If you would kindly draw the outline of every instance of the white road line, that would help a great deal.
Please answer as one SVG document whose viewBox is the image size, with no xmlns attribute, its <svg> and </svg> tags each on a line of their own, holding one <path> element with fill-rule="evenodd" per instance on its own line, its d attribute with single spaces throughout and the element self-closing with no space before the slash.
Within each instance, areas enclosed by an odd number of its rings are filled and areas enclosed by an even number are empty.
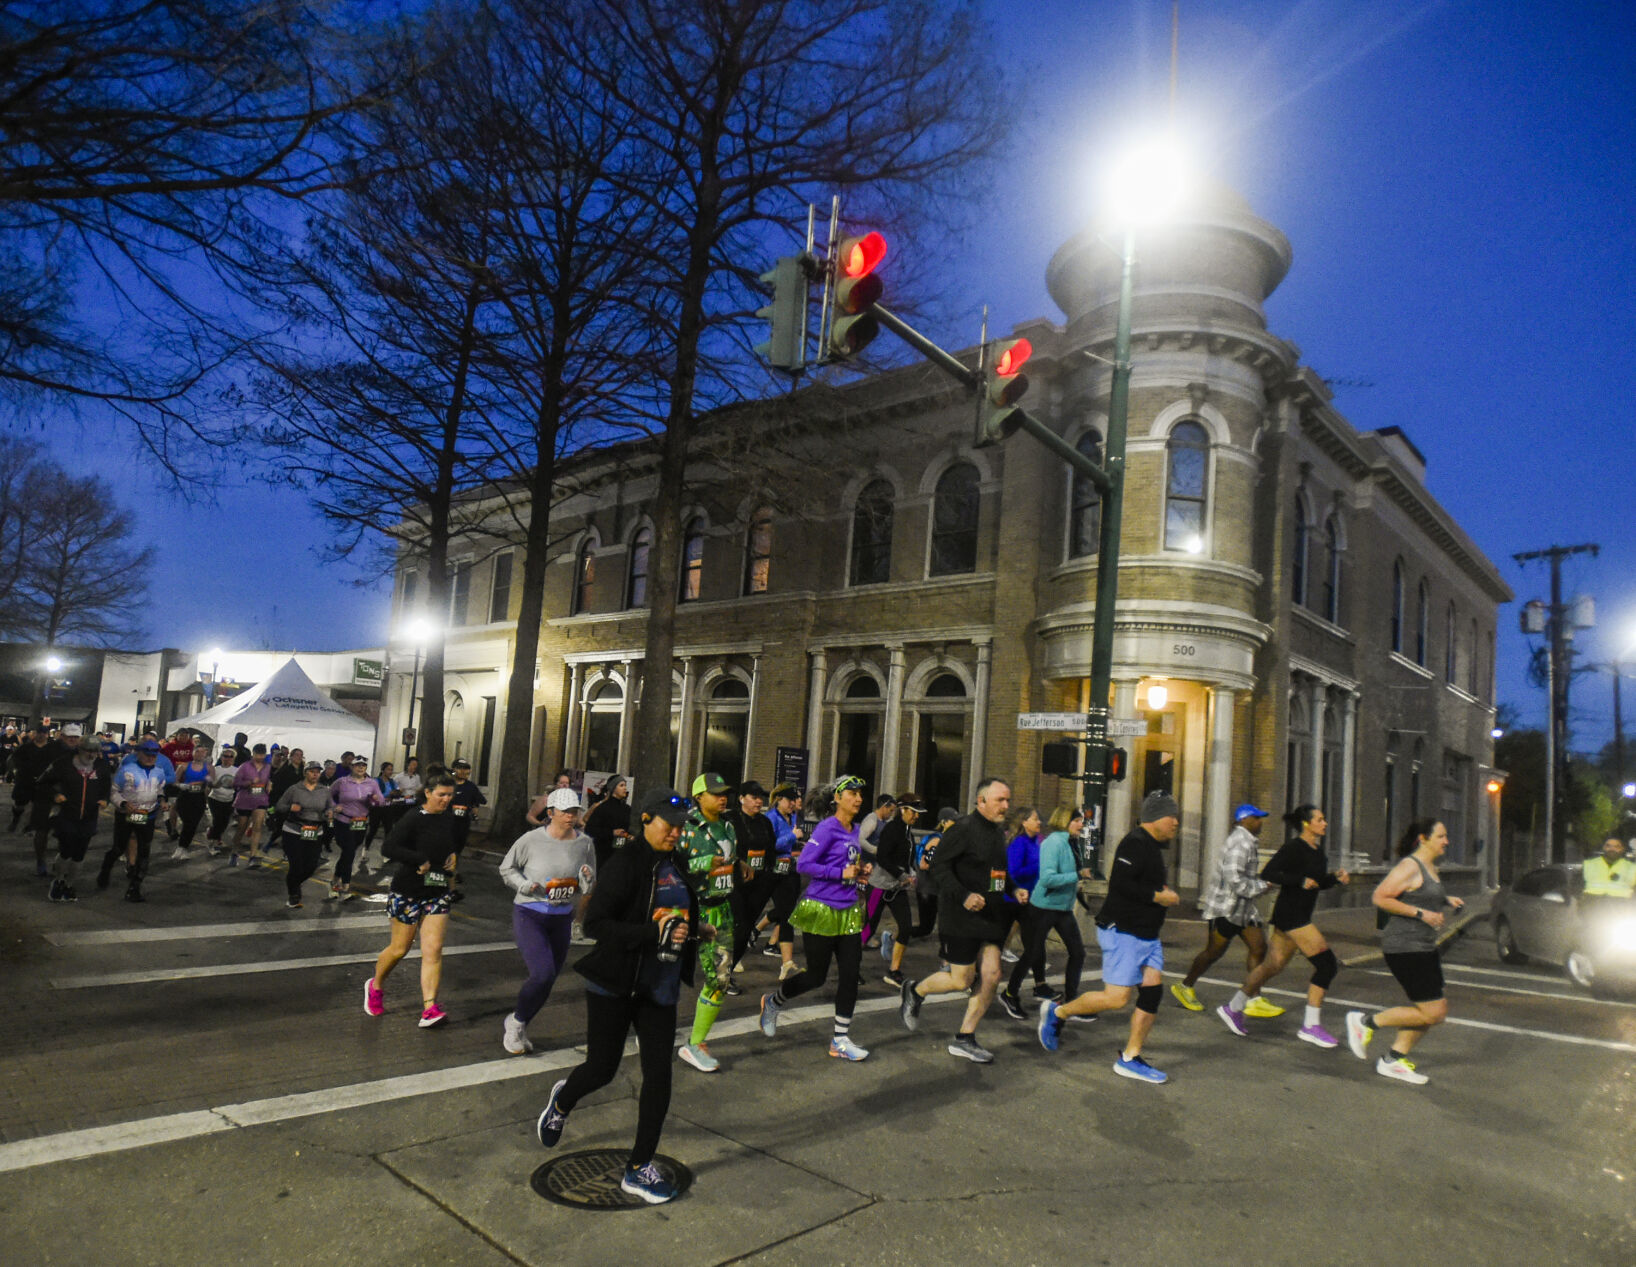
<svg viewBox="0 0 1636 1267">
<path fill-rule="evenodd" d="M 1601 999 L 1586 995 L 1530 989 L 1493 984 L 1488 982 L 1460 980 L 1454 983 L 1463 989 L 1475 989 L 1547 998 L 1591 1005 L 1621 1008 L 1636 1008 L 1636 1002 L 1611 999 Z M 1390 977 L 1392 973 L 1375 970 L 1353 969 L 1373 976 Z M 1526 980 L 1539 980 L 1539 978 L 1524 978 Z M 1446 969 L 1454 965 L 1444 965 Z"/>
<path fill-rule="evenodd" d="M 63 990 L 193 979 L 371 963 L 375 962 L 379 952 L 273 960 L 266 960 L 237 964 L 180 967 L 56 978 L 50 980 L 50 987 Z M 444 957 L 516 950 L 513 941 L 497 941 L 458 946 L 444 946 Z M 419 958 L 419 947 L 410 951 L 408 958 Z"/>
<path fill-rule="evenodd" d="M 59 947 L 75 947 L 281 934 L 369 929 L 385 930 L 383 913 L 370 915 L 320 919 L 315 918 L 192 925 L 163 928 L 141 928 L 45 933 L 44 941 Z"/>
</svg>

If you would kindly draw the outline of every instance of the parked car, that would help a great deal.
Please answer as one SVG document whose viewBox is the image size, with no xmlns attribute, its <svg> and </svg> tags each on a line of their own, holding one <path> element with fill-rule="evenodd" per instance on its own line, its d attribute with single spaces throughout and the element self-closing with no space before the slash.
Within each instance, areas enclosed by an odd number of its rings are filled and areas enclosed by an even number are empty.
<svg viewBox="0 0 1636 1267">
<path fill-rule="evenodd" d="M 1496 896 L 1491 915 L 1497 954 L 1502 962 L 1515 964 L 1530 960 L 1562 966 L 1572 983 L 1599 992 L 1611 988 L 1636 986 L 1636 899 L 1584 898 L 1582 868 L 1577 864 L 1552 864 L 1524 874 Z"/>
</svg>

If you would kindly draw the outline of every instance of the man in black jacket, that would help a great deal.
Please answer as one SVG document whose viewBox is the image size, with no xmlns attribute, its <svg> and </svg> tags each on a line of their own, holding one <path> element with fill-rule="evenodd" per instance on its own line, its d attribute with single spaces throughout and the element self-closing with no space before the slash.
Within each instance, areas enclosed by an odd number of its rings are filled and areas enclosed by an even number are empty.
<svg viewBox="0 0 1636 1267">
<path fill-rule="evenodd" d="M 1163 849 L 1179 830 L 1179 805 L 1167 792 L 1151 792 L 1142 803 L 1139 825 L 1119 843 L 1110 868 L 1107 896 L 1096 918 L 1098 942 L 1103 954 L 1102 973 L 1104 988 L 1060 1004 L 1042 1002 L 1038 1034 L 1044 1048 L 1056 1051 L 1063 1018 L 1121 1010 L 1135 998 L 1127 1046 L 1113 1066 L 1118 1075 L 1158 1084 L 1168 1078 L 1141 1058 L 1141 1051 L 1157 1015 L 1162 991 L 1163 952 L 1159 939 L 1167 909 L 1178 904 L 1179 897 L 1168 885 Z"/>
<path fill-rule="evenodd" d="M 96 749 L 88 745 L 79 745 L 74 752 L 63 755 L 45 772 L 40 781 L 40 793 L 56 805 L 58 813 L 53 822 L 58 840 L 58 853 L 52 868 L 53 877 L 48 896 L 53 901 L 78 901 L 74 882 L 78 866 L 83 861 L 98 824 L 100 812 L 109 802 L 112 769 Z"/>
<path fill-rule="evenodd" d="M 1001 947 L 1006 931 L 1004 900 L 1008 885 L 1006 844 L 1003 827 L 1012 791 L 1005 781 L 990 777 L 979 782 L 975 811 L 956 820 L 943 835 L 929 874 L 939 899 L 938 926 L 950 968 L 917 981 L 910 979 L 901 988 L 900 1016 L 907 1029 L 916 1029 L 923 999 L 932 995 L 973 989 L 960 1027 L 947 1052 L 980 1064 L 992 1063 L 993 1055 L 976 1042 L 976 1027 L 993 1000 L 1001 972 Z"/>
<path fill-rule="evenodd" d="M 66 745 L 51 737 L 49 727 L 43 723 L 34 729 L 30 741 L 21 745 L 13 755 L 11 765 L 14 786 L 11 831 L 16 832 L 25 811 L 30 815 L 26 830 L 34 835 L 36 859 L 36 874 L 43 877 L 49 873 L 45 863 L 45 848 L 52 802 L 50 796 L 41 789 L 41 781 L 49 767 L 69 750 Z M 76 725 L 73 733 L 80 733 Z"/>
</svg>

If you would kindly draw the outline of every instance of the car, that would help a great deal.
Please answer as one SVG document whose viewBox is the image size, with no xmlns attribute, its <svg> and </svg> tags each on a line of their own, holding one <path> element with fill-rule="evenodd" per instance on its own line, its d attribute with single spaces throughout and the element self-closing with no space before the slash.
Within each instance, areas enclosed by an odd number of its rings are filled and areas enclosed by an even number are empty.
<svg viewBox="0 0 1636 1267">
<path fill-rule="evenodd" d="M 1497 954 L 1502 963 L 1515 964 L 1530 960 L 1562 966 L 1572 983 L 1597 993 L 1636 986 L 1636 899 L 1584 897 L 1582 868 L 1576 863 L 1547 865 L 1525 873 L 1497 895 L 1490 914 Z"/>
</svg>

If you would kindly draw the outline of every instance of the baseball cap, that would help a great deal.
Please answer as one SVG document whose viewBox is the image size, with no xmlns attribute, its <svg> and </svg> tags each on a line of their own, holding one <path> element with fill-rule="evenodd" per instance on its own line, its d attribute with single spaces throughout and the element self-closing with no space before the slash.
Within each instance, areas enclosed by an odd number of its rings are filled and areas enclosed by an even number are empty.
<svg viewBox="0 0 1636 1267">
<path fill-rule="evenodd" d="M 923 802 L 916 796 L 912 794 L 903 794 L 898 797 L 897 804 L 902 808 L 908 808 L 918 812 L 924 809 Z"/>
<path fill-rule="evenodd" d="M 547 807 L 553 810 L 579 810 L 582 806 L 579 794 L 570 788 L 557 788 L 550 793 L 547 799 Z"/>
<path fill-rule="evenodd" d="M 471 763 L 463 757 L 454 761 L 451 766 L 452 769 L 464 769 L 469 770 L 471 767 Z"/>
<path fill-rule="evenodd" d="M 161 751 L 160 746 L 156 741 L 149 739 L 145 739 L 137 745 L 136 751 L 150 753 L 158 753 Z"/>
<path fill-rule="evenodd" d="M 954 820 L 960 818 L 960 812 L 957 808 L 950 806 L 946 806 L 939 809 L 937 817 L 939 822 Z"/>
<path fill-rule="evenodd" d="M 697 776 L 692 785 L 691 792 L 695 797 L 701 793 L 724 794 L 730 790 L 730 786 L 724 778 L 718 774 L 706 772 Z"/>
<path fill-rule="evenodd" d="M 755 796 L 765 800 L 768 794 L 765 788 L 757 781 L 752 779 L 740 784 L 737 790 L 739 796 Z"/>
<path fill-rule="evenodd" d="M 1268 817 L 1268 812 L 1250 803 L 1244 803 L 1236 807 L 1233 814 L 1233 820 L 1237 822 L 1248 817 L 1258 817 L 1263 818 Z"/>
<path fill-rule="evenodd" d="M 305 771 L 312 771 L 314 770 L 322 772 L 323 768 L 323 764 L 315 760 L 310 760 L 305 763 L 304 768 Z"/>
<path fill-rule="evenodd" d="M 82 734 L 82 729 L 78 724 L 70 723 L 62 727 L 61 734 L 64 737 L 80 737 Z"/>
<path fill-rule="evenodd" d="M 784 782 L 775 786 L 770 793 L 771 798 L 775 800 L 781 798 L 794 800 L 798 798 L 800 794 L 797 788 L 792 783 Z"/>
<path fill-rule="evenodd" d="M 688 812 L 687 802 L 671 788 L 658 788 L 650 791 L 645 795 L 639 807 L 639 815 L 657 817 L 674 826 L 681 827 L 686 823 Z"/>
</svg>

